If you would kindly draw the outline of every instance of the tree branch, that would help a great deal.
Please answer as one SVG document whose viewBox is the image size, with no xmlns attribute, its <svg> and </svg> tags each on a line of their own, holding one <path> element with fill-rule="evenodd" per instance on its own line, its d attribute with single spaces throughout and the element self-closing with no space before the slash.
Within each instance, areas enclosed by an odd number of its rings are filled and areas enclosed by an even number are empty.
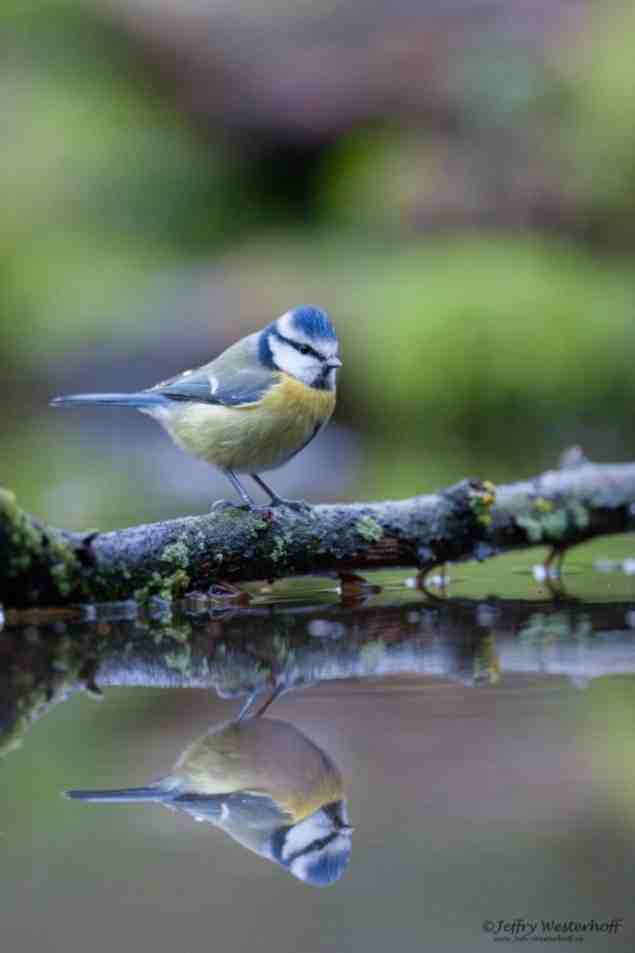
<svg viewBox="0 0 635 953">
<path fill-rule="evenodd" d="M 591 538 L 635 529 L 635 464 L 594 464 L 568 453 L 560 468 L 524 481 L 497 487 L 487 481 L 465 480 L 438 493 L 400 501 L 321 505 L 299 512 L 285 508 L 248 512 L 231 505 L 203 515 L 132 527 L 104 533 L 73 533 L 46 526 L 22 511 L 10 491 L 0 490 L 0 601 L 9 606 L 53 605 L 157 596 L 169 599 L 219 583 L 237 583 L 307 574 L 349 573 L 357 570 L 414 567 L 423 573 L 442 563 L 484 558 L 541 544 L 559 553 Z"/>
</svg>

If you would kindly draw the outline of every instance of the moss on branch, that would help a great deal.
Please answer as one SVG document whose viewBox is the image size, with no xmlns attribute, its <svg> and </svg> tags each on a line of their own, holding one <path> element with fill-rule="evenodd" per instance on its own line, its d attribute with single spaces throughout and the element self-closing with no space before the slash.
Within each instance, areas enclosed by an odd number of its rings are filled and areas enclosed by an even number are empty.
<svg viewBox="0 0 635 953">
<path fill-rule="evenodd" d="M 248 512 L 238 507 L 227 506 L 203 515 L 101 533 L 71 533 L 45 526 L 21 510 L 10 491 L 0 490 L 0 601 L 9 606 L 58 605 L 92 601 L 110 601 L 135 597 L 142 601 L 156 595 L 167 600 L 220 583 L 234 583 L 307 574 L 347 573 L 376 568 L 413 567 L 423 572 L 443 563 L 485 558 L 515 549 L 546 543 L 559 552 L 595 536 L 632 530 L 635 522 L 635 464 L 593 464 L 581 459 L 526 481 L 496 487 L 488 481 L 465 480 L 435 494 L 369 504 L 318 505 L 299 512 L 284 508 Z"/>
</svg>

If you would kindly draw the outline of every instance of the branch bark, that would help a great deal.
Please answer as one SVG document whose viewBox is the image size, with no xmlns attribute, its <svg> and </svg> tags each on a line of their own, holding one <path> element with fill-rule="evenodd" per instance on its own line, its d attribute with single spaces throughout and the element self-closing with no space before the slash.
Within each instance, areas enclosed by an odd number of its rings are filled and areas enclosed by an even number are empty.
<svg viewBox="0 0 635 953">
<path fill-rule="evenodd" d="M 168 600 L 219 583 L 237 583 L 307 574 L 347 573 L 382 568 L 414 567 L 424 574 L 436 565 L 492 556 L 537 545 L 548 545 L 554 553 L 563 553 L 572 546 L 597 536 L 632 531 L 635 527 L 635 464 L 595 464 L 567 453 L 560 468 L 520 482 L 494 487 L 492 483 L 469 479 L 434 494 L 398 501 L 311 506 L 301 513 L 286 508 L 248 512 L 231 505 L 208 514 L 100 533 L 73 533 L 46 526 L 21 510 L 11 492 L 0 489 L 0 600 L 7 606 L 54 605 L 158 596 Z"/>
</svg>

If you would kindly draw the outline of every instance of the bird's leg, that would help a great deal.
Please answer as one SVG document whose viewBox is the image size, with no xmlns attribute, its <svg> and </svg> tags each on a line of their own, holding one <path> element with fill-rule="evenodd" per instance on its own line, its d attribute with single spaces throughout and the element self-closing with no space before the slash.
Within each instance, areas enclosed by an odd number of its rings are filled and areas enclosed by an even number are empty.
<svg viewBox="0 0 635 953">
<path fill-rule="evenodd" d="M 255 700 L 260 693 L 260 689 L 256 688 L 249 696 L 243 705 L 237 717 L 236 721 L 242 721 L 249 715 L 250 719 L 262 716 L 274 701 L 287 690 L 283 684 L 278 684 L 272 691 L 270 695 L 262 705 L 253 713 L 249 714 L 251 708 Z"/>
<path fill-rule="evenodd" d="M 288 689 L 282 684 L 278 684 L 273 690 L 270 696 L 258 710 L 254 713 L 254 717 L 258 717 L 262 716 L 274 701 Z"/>
<path fill-rule="evenodd" d="M 251 477 L 270 498 L 272 506 L 285 506 L 298 511 L 309 509 L 309 504 L 303 501 L 288 500 L 281 497 L 277 494 L 255 473 L 250 473 Z"/>
<path fill-rule="evenodd" d="M 228 468 L 223 471 L 241 498 L 244 504 L 250 509 L 256 509 L 256 502 L 250 496 L 242 485 L 237 476 L 231 468 Z"/>
<path fill-rule="evenodd" d="M 558 547 L 553 547 L 544 562 L 543 567 L 545 577 L 544 582 L 552 597 L 562 597 L 566 595 L 566 591 L 562 576 L 562 570 L 564 561 L 566 554 L 566 549 Z"/>
<path fill-rule="evenodd" d="M 553 580 L 555 579 L 559 580 L 562 573 L 562 566 L 565 558 L 566 550 L 559 547 L 554 546 L 550 551 L 543 564 L 543 569 L 545 574 L 545 578 Z"/>
<path fill-rule="evenodd" d="M 250 474 L 252 478 L 270 498 L 272 506 L 283 505 L 286 501 L 279 497 L 256 473 Z"/>
<path fill-rule="evenodd" d="M 240 721 L 244 720 L 248 712 L 259 693 L 259 689 L 255 689 L 255 690 L 251 692 L 247 699 L 241 708 L 236 720 Z"/>
</svg>

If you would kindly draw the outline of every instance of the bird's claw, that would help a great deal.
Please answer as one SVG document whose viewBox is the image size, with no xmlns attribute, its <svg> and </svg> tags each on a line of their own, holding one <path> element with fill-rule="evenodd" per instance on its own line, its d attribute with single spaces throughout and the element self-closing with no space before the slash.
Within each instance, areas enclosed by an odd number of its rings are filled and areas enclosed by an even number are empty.
<svg viewBox="0 0 635 953">
<path fill-rule="evenodd" d="M 311 505 L 304 501 L 290 500 L 280 497 L 275 497 L 270 503 L 258 505 L 259 504 L 237 503 L 225 500 L 218 500 L 211 504 L 210 512 L 222 512 L 230 509 L 235 510 L 240 510 L 246 512 L 269 512 L 273 509 L 278 508 L 287 508 L 297 512 L 307 512 L 312 509 Z"/>
<path fill-rule="evenodd" d="M 217 500 L 211 504 L 210 511 L 213 512 L 222 512 L 230 509 L 235 510 L 249 511 L 253 508 L 244 503 L 236 503 L 226 500 Z"/>
<path fill-rule="evenodd" d="M 270 506 L 273 508 L 280 507 L 285 507 L 297 512 L 308 512 L 312 508 L 310 504 L 301 500 L 292 500 L 279 497 L 272 499 Z"/>
</svg>

